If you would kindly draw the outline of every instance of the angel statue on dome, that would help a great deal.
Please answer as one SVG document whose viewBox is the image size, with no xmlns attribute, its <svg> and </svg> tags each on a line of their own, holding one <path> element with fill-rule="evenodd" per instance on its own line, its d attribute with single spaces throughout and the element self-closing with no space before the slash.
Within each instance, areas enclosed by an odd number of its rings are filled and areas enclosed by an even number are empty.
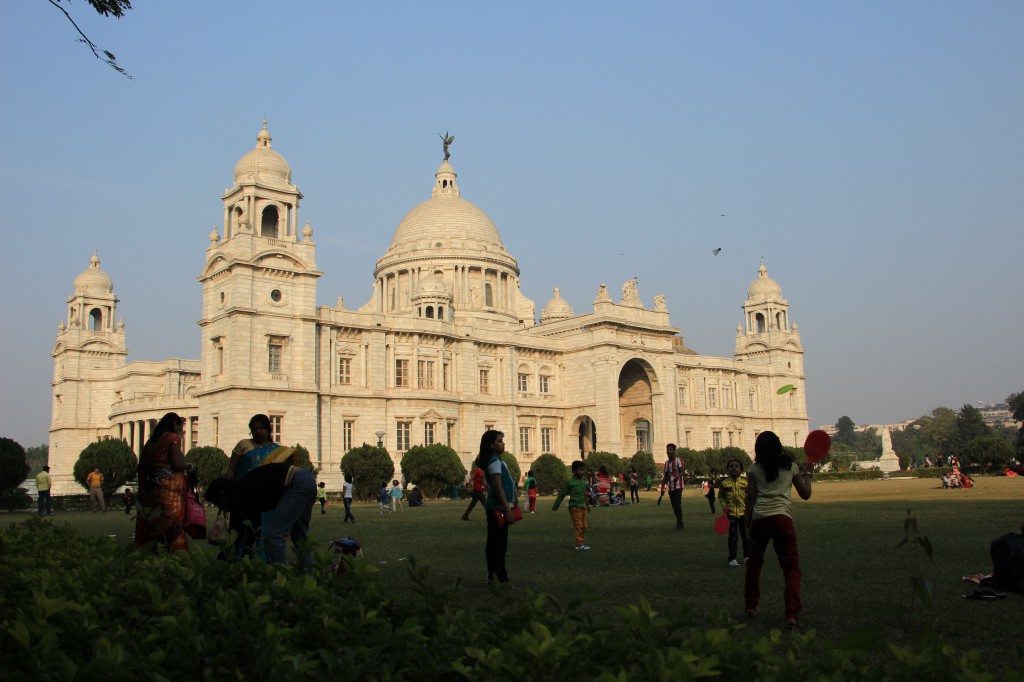
<svg viewBox="0 0 1024 682">
<path fill-rule="evenodd" d="M 444 161 L 447 162 L 450 156 L 449 147 L 453 143 L 455 139 L 455 135 L 449 135 L 447 130 L 444 135 L 438 133 L 438 135 L 442 140 L 443 143 Z"/>
</svg>

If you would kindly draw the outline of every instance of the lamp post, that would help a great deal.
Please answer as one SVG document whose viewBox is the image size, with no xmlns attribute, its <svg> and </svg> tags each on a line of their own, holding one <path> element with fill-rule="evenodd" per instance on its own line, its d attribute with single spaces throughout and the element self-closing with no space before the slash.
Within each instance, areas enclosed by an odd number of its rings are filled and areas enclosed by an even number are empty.
<svg viewBox="0 0 1024 682">
<path fill-rule="evenodd" d="M 377 447 L 380 448 L 384 446 L 382 440 L 386 432 L 383 430 L 377 430 L 375 433 L 378 439 Z"/>
<path fill-rule="evenodd" d="M 922 464 L 921 452 L 920 443 L 920 434 L 921 424 L 914 424 L 911 428 L 913 429 L 915 434 L 916 440 L 916 462 L 919 469 Z"/>
</svg>

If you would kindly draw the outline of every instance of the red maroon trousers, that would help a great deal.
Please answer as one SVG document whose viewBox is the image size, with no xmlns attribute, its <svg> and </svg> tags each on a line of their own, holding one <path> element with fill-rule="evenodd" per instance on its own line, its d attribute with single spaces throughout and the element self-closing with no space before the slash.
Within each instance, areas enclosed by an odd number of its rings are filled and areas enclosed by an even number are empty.
<svg viewBox="0 0 1024 682">
<path fill-rule="evenodd" d="M 744 591 L 745 607 L 748 611 L 758 607 L 760 596 L 760 577 L 768 544 L 772 542 L 784 579 L 785 618 L 798 618 L 801 608 L 801 573 L 795 529 L 790 517 L 783 515 L 777 515 L 753 520 L 749 529 L 752 545 L 746 568 Z"/>
</svg>

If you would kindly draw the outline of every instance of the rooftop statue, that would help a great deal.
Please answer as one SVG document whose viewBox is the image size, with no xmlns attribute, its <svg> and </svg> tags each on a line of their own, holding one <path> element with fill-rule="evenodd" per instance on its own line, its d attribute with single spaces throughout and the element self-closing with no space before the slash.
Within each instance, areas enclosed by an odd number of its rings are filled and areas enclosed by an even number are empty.
<svg viewBox="0 0 1024 682">
<path fill-rule="evenodd" d="M 455 139 L 454 135 L 449 135 L 447 130 L 443 136 L 439 132 L 438 135 L 442 140 L 443 143 L 444 161 L 448 161 L 450 156 L 449 147 L 453 143 Z"/>
</svg>

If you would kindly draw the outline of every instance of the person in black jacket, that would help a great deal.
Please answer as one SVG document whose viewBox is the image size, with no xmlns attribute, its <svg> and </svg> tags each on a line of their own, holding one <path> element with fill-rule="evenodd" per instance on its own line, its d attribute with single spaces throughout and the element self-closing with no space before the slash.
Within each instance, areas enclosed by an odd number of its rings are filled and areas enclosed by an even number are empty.
<svg viewBox="0 0 1024 682">
<path fill-rule="evenodd" d="M 312 507 L 316 500 L 316 481 L 311 473 L 287 462 L 260 465 L 242 479 L 219 478 L 210 483 L 205 498 L 223 510 L 248 522 L 258 522 L 263 512 L 269 512 L 264 518 L 261 537 L 267 563 L 282 563 L 286 561 L 286 537 L 290 532 L 297 555 L 302 563 L 310 564 L 312 557 L 304 546 L 308 536 Z"/>
</svg>

